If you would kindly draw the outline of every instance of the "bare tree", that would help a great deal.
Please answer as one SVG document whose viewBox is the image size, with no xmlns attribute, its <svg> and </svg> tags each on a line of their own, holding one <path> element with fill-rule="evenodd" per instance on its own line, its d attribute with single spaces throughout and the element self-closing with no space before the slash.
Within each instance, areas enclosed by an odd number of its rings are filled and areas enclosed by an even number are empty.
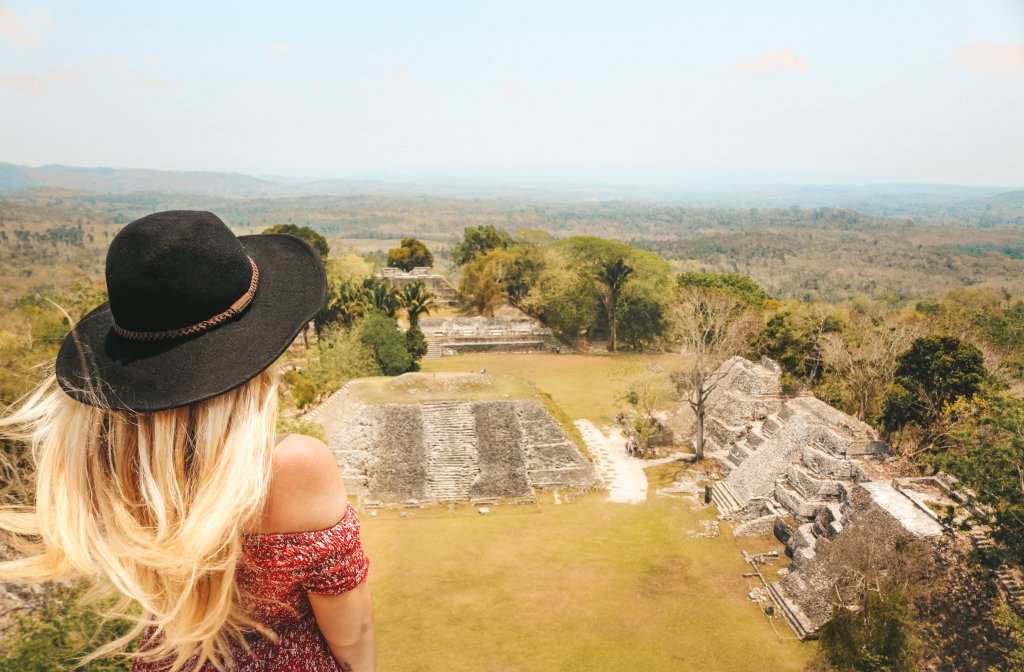
<svg viewBox="0 0 1024 672">
<path fill-rule="evenodd" d="M 898 355 L 906 349 L 917 335 L 917 331 L 903 324 L 875 324 L 870 317 L 862 313 L 853 313 L 850 317 L 848 327 L 844 332 L 823 333 L 819 338 L 818 345 L 824 365 L 842 381 L 844 394 L 858 419 L 865 420 L 875 411 L 886 388 L 892 383 Z"/>
<path fill-rule="evenodd" d="M 675 377 L 681 396 L 686 398 L 696 418 L 695 452 L 698 460 L 704 458 L 704 423 L 709 397 L 732 367 L 722 365 L 735 355 L 742 355 L 747 351 L 750 337 L 761 323 L 745 302 L 733 294 L 703 287 L 688 287 L 680 290 L 674 299 L 670 311 L 674 339 L 687 361 Z"/>
</svg>

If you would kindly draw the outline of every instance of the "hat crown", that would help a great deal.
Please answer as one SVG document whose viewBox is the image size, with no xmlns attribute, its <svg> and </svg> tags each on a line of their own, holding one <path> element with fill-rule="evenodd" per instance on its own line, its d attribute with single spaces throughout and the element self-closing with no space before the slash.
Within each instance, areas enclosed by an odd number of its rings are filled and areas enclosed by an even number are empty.
<svg viewBox="0 0 1024 672">
<path fill-rule="evenodd" d="M 210 212 L 178 210 L 155 213 L 131 222 L 115 236 L 108 250 L 106 261 L 106 278 L 110 310 L 116 324 L 129 331 L 154 332 L 178 329 L 194 325 L 225 311 L 249 289 L 253 271 L 247 254 L 240 241 L 217 216 Z"/>
</svg>

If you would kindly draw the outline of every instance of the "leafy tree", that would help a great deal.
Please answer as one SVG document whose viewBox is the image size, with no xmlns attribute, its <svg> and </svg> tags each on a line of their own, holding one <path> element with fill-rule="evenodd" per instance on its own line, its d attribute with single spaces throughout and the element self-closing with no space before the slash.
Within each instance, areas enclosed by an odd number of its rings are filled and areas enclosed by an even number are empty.
<svg viewBox="0 0 1024 672">
<path fill-rule="evenodd" d="M 867 590 L 862 608 L 855 611 L 842 606 L 837 607 L 832 617 L 819 631 L 819 660 L 836 672 L 917 672 L 921 646 L 914 634 L 914 608 L 910 597 L 897 590 Z"/>
<path fill-rule="evenodd" d="M 290 370 L 283 375 L 283 382 L 291 394 L 292 399 L 296 407 L 300 409 L 304 408 L 316 400 L 318 395 L 316 388 L 312 381 L 296 370 Z"/>
<path fill-rule="evenodd" d="M 941 451 L 927 456 L 926 462 L 956 476 L 962 484 L 971 490 L 976 501 L 984 506 L 974 510 L 983 518 L 977 522 L 991 526 L 993 536 L 1000 544 L 1000 553 L 1012 560 L 1024 557 L 1024 400 L 1004 389 L 1005 385 L 987 380 L 973 396 L 970 404 L 960 402 L 962 422 L 948 434 Z"/>
<path fill-rule="evenodd" d="M 283 233 L 292 235 L 300 238 L 306 241 L 318 252 L 322 259 L 326 259 L 329 255 L 329 244 L 324 236 L 310 228 L 305 226 L 301 227 L 293 224 L 278 224 L 263 230 L 262 233 Z"/>
<path fill-rule="evenodd" d="M 418 322 L 421 315 L 429 313 L 430 309 L 434 307 L 433 297 L 422 281 L 404 285 L 399 292 L 399 300 L 402 306 L 407 312 L 410 329 L 418 329 Z"/>
<path fill-rule="evenodd" d="M 509 267 L 510 257 L 501 250 L 493 250 L 463 266 L 459 290 L 460 297 L 481 315 L 492 316 L 494 312 L 507 298 L 504 286 L 505 274 Z"/>
<path fill-rule="evenodd" d="M 359 333 L 360 341 L 372 351 L 375 360 L 383 373 L 389 376 L 399 375 L 412 370 L 414 361 L 407 348 L 404 335 L 400 332 L 394 319 L 385 315 L 375 312 L 369 314 L 362 322 Z"/>
<path fill-rule="evenodd" d="M 677 275 L 677 283 L 679 287 L 701 287 L 720 290 L 735 294 L 751 306 L 760 307 L 770 298 L 757 282 L 748 276 L 734 272 L 717 273 L 701 272 L 685 272 Z"/>
<path fill-rule="evenodd" d="M 428 348 L 428 342 L 422 330 L 417 326 L 408 328 L 405 334 L 405 347 L 413 361 L 412 370 L 418 370 L 419 361 L 426 355 Z"/>
<path fill-rule="evenodd" d="M 751 345 L 754 352 L 768 357 L 778 362 L 786 376 L 801 383 L 812 385 L 820 382 L 824 373 L 821 350 L 822 339 L 826 334 L 840 332 L 843 328 L 842 320 L 835 314 L 830 306 L 796 304 L 777 312 L 769 318 L 764 327 L 752 337 Z"/>
<path fill-rule="evenodd" d="M 493 250 L 501 248 L 508 248 L 513 242 L 511 234 L 492 225 L 465 227 L 463 239 L 455 246 L 452 257 L 454 263 L 460 267 Z"/>
<path fill-rule="evenodd" d="M 402 269 L 407 272 L 416 267 L 432 267 L 434 261 L 433 256 L 424 243 L 415 238 L 408 237 L 402 239 L 399 247 L 390 249 L 387 258 L 388 265 Z"/>
<path fill-rule="evenodd" d="M 345 382 L 354 378 L 381 375 L 381 370 L 372 348 L 363 342 L 360 328 L 345 329 L 335 326 L 325 331 L 317 343 L 315 351 L 310 355 L 308 364 L 302 375 L 314 384 L 316 399 L 322 399 L 341 387 Z"/>
<path fill-rule="evenodd" d="M 666 302 L 656 293 L 652 293 L 645 285 L 636 282 L 627 284 L 620 298 L 618 310 L 619 324 L 618 331 L 623 341 L 633 349 L 638 351 L 661 340 L 668 327 Z"/>
<path fill-rule="evenodd" d="M 925 432 L 917 448 L 926 449 L 938 438 L 941 424 L 955 416 L 954 403 L 959 399 L 969 400 L 978 390 L 987 374 L 982 353 L 977 347 L 954 336 L 933 335 L 914 340 L 909 348 L 898 356 L 894 379 L 883 400 L 881 422 L 886 432 L 896 432 L 912 422 Z"/>
<path fill-rule="evenodd" d="M 610 348 L 613 353 L 617 351 L 617 310 L 619 299 L 628 278 L 634 273 L 634 269 L 628 265 L 623 257 L 603 261 L 597 268 L 596 279 L 600 289 L 600 293 L 607 315 L 610 339 Z"/>
<path fill-rule="evenodd" d="M 734 356 L 742 354 L 747 348 L 750 335 L 755 328 L 755 317 L 743 300 L 731 293 L 700 287 L 688 287 L 680 290 L 671 307 L 674 341 L 679 344 L 685 363 L 677 375 L 677 383 L 696 417 L 695 451 L 698 461 L 704 458 L 704 437 L 705 419 L 708 399 L 731 368 L 722 364 Z"/>
</svg>

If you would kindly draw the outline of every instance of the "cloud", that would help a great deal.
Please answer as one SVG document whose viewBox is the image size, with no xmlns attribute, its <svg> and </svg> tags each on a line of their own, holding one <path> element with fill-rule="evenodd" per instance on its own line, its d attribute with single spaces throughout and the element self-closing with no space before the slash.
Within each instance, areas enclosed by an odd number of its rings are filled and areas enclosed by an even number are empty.
<svg viewBox="0 0 1024 672">
<path fill-rule="evenodd" d="M 807 64 L 801 56 L 791 49 L 767 50 L 755 59 L 736 64 L 731 68 L 729 73 L 744 76 L 759 76 L 790 71 L 802 71 L 807 69 Z"/>
<path fill-rule="evenodd" d="M 266 53 L 273 56 L 282 56 L 291 54 L 295 46 L 289 42 L 274 42 L 266 45 L 265 50 Z"/>
<path fill-rule="evenodd" d="M 131 81 L 132 86 L 139 88 L 156 91 L 165 92 L 173 92 L 177 90 L 178 84 L 176 80 L 147 77 L 138 77 Z"/>
<path fill-rule="evenodd" d="M 403 82 L 404 81 L 412 81 L 413 79 L 412 75 L 408 71 L 400 70 L 389 74 L 388 79 L 391 81 Z"/>
<path fill-rule="evenodd" d="M 44 76 L 25 74 L 0 75 L 0 90 L 5 90 L 43 98 L 56 85 L 73 81 L 78 77 L 78 69 L 65 69 L 51 68 Z"/>
<path fill-rule="evenodd" d="M 1010 77 L 1024 75 L 1024 45 L 1016 45 L 982 42 L 968 45 L 958 50 L 956 57 L 968 70 L 978 75 L 994 77 Z"/>
<path fill-rule="evenodd" d="M 26 45 L 34 43 L 36 39 L 28 33 L 24 26 L 18 19 L 13 8 L 5 5 L 0 5 L 0 38 L 19 44 Z"/>
<path fill-rule="evenodd" d="M 640 102 L 660 104 L 672 104 L 687 107 L 693 107 L 698 105 L 699 101 L 690 89 L 681 85 L 667 83 L 663 84 L 634 90 L 631 95 L 632 99 Z"/>
<path fill-rule="evenodd" d="M 527 88 L 518 86 L 506 86 L 499 91 L 497 95 L 498 99 L 511 104 L 527 106 L 535 106 L 539 103 L 532 95 Z"/>
</svg>

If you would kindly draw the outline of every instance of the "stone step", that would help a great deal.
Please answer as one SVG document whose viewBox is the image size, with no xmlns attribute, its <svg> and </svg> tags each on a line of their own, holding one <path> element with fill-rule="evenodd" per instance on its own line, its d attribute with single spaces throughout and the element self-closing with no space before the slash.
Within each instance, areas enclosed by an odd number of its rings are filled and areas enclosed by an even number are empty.
<svg viewBox="0 0 1024 672">
<path fill-rule="evenodd" d="M 828 504 L 821 500 L 805 498 L 786 481 L 779 481 L 774 492 L 776 500 L 795 518 L 802 521 L 809 521 L 813 520 L 818 509 L 824 507 Z"/>
<path fill-rule="evenodd" d="M 797 610 L 784 596 L 778 582 L 767 583 L 768 592 L 778 611 L 782 613 L 785 620 L 800 640 L 817 639 L 817 633 L 811 630 L 804 624 L 804 620 L 801 615 Z"/>
<path fill-rule="evenodd" d="M 773 414 L 765 418 L 761 423 L 760 430 L 763 436 L 767 438 L 773 436 L 774 434 L 781 426 L 775 414 Z"/>
<path fill-rule="evenodd" d="M 742 503 L 736 496 L 729 485 L 723 481 L 718 481 L 712 485 L 712 500 L 718 508 L 720 516 L 726 516 L 742 507 Z"/>
<path fill-rule="evenodd" d="M 748 431 L 745 439 L 750 448 L 755 450 L 765 443 L 766 438 L 762 433 L 760 427 L 757 425 L 752 425 Z"/>
<path fill-rule="evenodd" d="M 752 451 L 747 448 L 746 444 L 743 440 L 737 441 L 739 442 L 734 443 L 729 453 L 729 460 L 731 461 L 737 466 L 750 456 Z"/>
<path fill-rule="evenodd" d="M 478 455 L 476 445 L 476 423 L 470 404 L 454 402 L 425 403 L 421 407 L 424 431 L 424 445 L 426 449 L 428 478 L 426 491 L 427 497 L 438 501 L 469 500 L 471 487 L 479 475 Z"/>
<path fill-rule="evenodd" d="M 840 489 L 839 482 L 832 479 L 823 479 L 811 474 L 806 466 L 802 463 L 792 463 L 787 469 L 787 480 L 802 496 L 809 499 L 832 500 L 838 500 L 840 496 Z"/>
</svg>

